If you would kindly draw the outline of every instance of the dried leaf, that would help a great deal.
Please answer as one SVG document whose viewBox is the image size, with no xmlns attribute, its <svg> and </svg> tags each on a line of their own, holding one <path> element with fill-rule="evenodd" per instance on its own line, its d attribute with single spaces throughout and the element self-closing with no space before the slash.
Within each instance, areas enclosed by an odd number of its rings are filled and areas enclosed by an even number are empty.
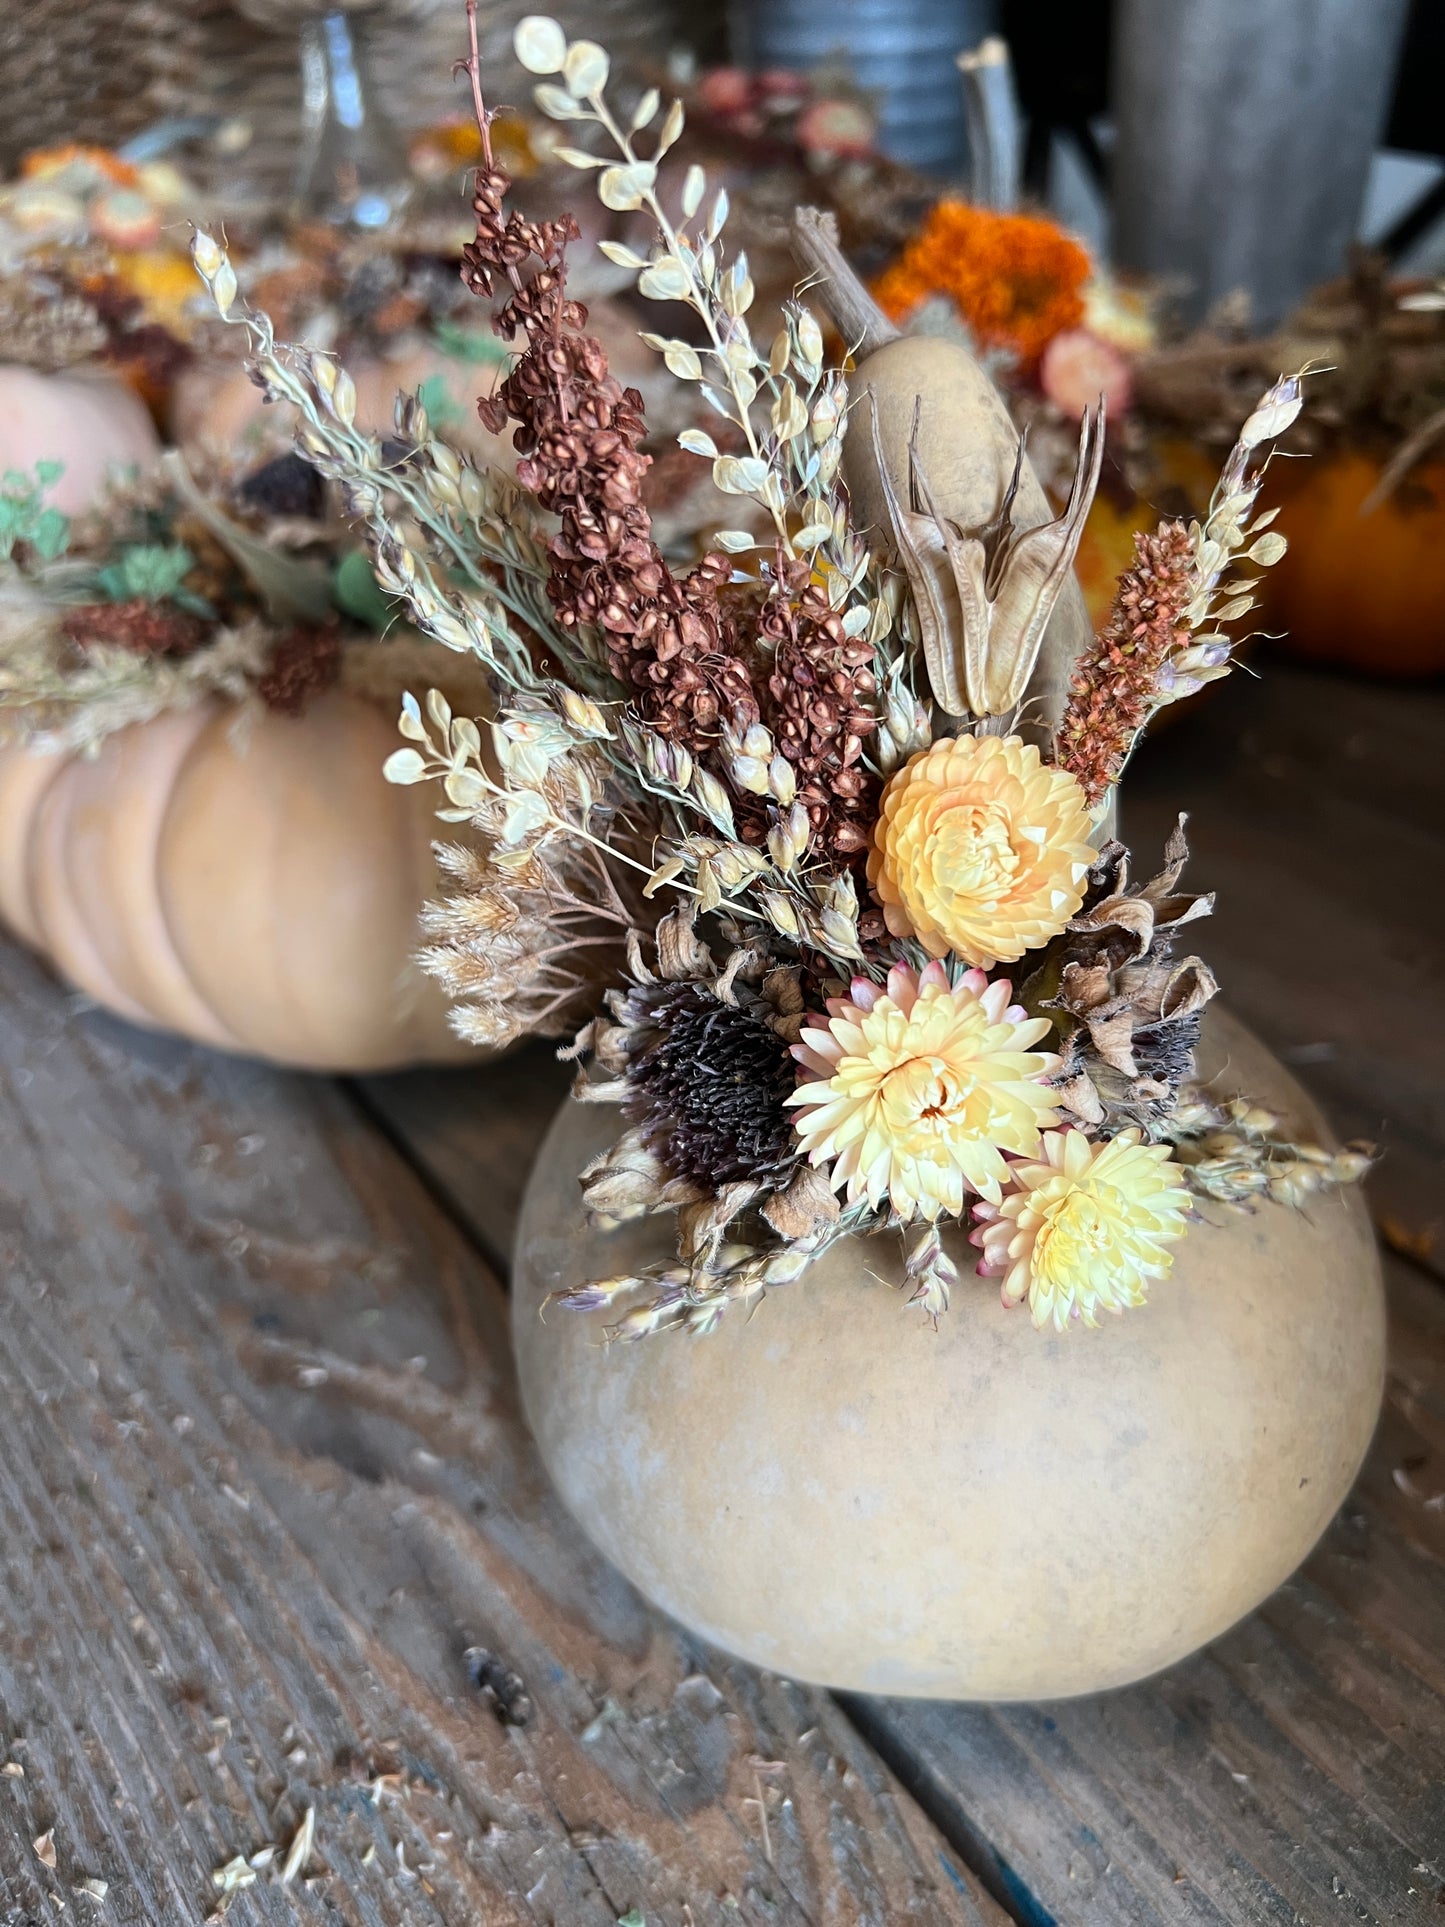
<svg viewBox="0 0 1445 1927">
<path fill-rule="evenodd" d="M 768 476 L 767 464 L 758 456 L 737 457 L 725 455 L 717 458 L 713 468 L 713 483 L 724 493 L 739 495 L 755 495 L 761 491 Z"/>
<path fill-rule="evenodd" d="M 383 775 L 386 781 L 400 785 L 410 785 L 426 780 L 428 775 L 427 765 L 420 752 L 412 748 L 400 748 L 390 755 L 383 766 Z"/>
<path fill-rule="evenodd" d="M 690 289 L 688 274 L 683 265 L 671 256 L 664 255 L 645 269 L 638 279 L 639 290 L 646 298 L 658 300 L 686 299 Z"/>
<path fill-rule="evenodd" d="M 644 94 L 634 110 L 630 120 L 630 131 L 635 134 L 647 127 L 655 116 L 660 106 L 660 94 L 656 88 L 649 88 Z"/>
<path fill-rule="evenodd" d="M 537 75 L 548 75 L 561 70 L 567 54 L 566 34 L 556 20 L 547 16 L 533 15 L 524 17 L 517 25 L 513 39 L 514 50 L 520 63 L 527 71 Z"/>
<path fill-rule="evenodd" d="M 670 106 L 659 136 L 657 158 L 660 159 L 676 142 L 682 133 L 685 122 L 685 112 L 681 101 L 674 99 Z"/>
<path fill-rule="evenodd" d="M 607 259 L 618 265 L 634 270 L 640 270 L 648 266 L 645 258 L 626 245 L 606 239 L 598 241 L 597 246 Z"/>
<path fill-rule="evenodd" d="M 599 176 L 597 187 L 598 199 L 612 211 L 631 211 L 640 207 L 646 194 L 651 190 L 655 182 L 656 172 L 652 162 L 639 162 L 605 167 Z"/>
<path fill-rule="evenodd" d="M 564 89 L 553 84 L 544 82 L 534 89 L 534 99 L 543 112 L 551 119 L 565 121 L 587 120 L 592 118 L 590 110 L 580 104 Z"/>
<path fill-rule="evenodd" d="M 584 100 L 601 93 L 607 83 L 610 66 L 609 57 L 603 48 L 595 42 L 584 39 L 569 44 L 562 67 L 563 76 L 568 91 L 576 100 Z"/>
</svg>

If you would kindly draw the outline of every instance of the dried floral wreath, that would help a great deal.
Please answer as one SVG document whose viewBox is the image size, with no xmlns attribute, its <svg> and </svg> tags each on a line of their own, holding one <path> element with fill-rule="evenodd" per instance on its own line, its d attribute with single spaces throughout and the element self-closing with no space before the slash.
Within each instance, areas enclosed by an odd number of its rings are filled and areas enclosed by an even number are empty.
<svg viewBox="0 0 1445 1927">
<path fill-rule="evenodd" d="M 438 673 L 437 650 L 403 624 L 349 527 L 329 513 L 326 485 L 308 462 L 287 453 L 243 474 L 207 474 L 202 485 L 173 450 L 148 472 L 117 475 L 94 508 L 71 518 L 50 504 L 47 496 L 62 472 L 58 462 L 0 474 L 0 742 L 15 739 L 41 751 L 93 751 L 113 732 L 214 695 L 295 715 L 316 695 L 337 682 L 378 699 L 395 700 L 417 674 Z"/>
<path fill-rule="evenodd" d="M 722 454 L 695 428 L 681 437 L 727 494 L 752 500 L 769 519 L 769 542 L 727 529 L 687 574 L 666 566 L 642 502 L 641 397 L 617 383 L 566 284 L 573 219 L 528 220 L 505 206 L 509 183 L 490 150 L 471 5 L 471 83 L 484 145 L 463 277 L 519 352 L 482 418 L 515 425 L 516 486 L 462 461 L 408 401 L 405 455 L 356 430 L 350 378 L 325 354 L 279 345 L 265 315 L 238 311 L 235 276 L 220 246 L 199 234 L 193 255 L 221 314 L 249 331 L 255 380 L 301 412 L 297 443 L 368 529 L 379 580 L 423 633 L 488 665 L 496 709 L 481 723 L 406 699 L 390 777 L 443 784 L 443 818 L 480 828 L 488 853 L 453 859 L 454 896 L 431 910 L 427 964 L 459 1001 L 458 1029 L 490 1043 L 565 1021 L 557 959 L 572 956 L 577 1010 L 595 996 L 595 963 L 625 950 L 627 973 L 577 1039 L 580 1098 L 622 1107 L 625 1133 L 580 1174 L 588 1212 L 603 1226 L 657 1211 L 677 1214 L 677 1264 L 563 1293 L 564 1305 L 611 1311 L 613 1335 L 710 1330 L 729 1307 L 793 1279 L 838 1238 L 901 1227 L 914 1300 L 936 1319 L 958 1279 L 941 1228 L 971 1222 L 982 1265 L 1044 1327 L 1140 1304 L 1201 1199 L 1299 1202 L 1321 1185 L 1360 1176 L 1368 1156 L 1291 1143 L 1273 1115 L 1213 1096 L 1195 1077 L 1193 1049 L 1215 981 L 1200 959 L 1175 955 L 1180 931 L 1211 904 L 1178 888 L 1187 853 L 1181 823 L 1156 878 L 1132 884 L 1127 851 L 1104 833 L 1115 788 L 1139 734 L 1158 710 L 1229 670 L 1228 626 L 1252 606 L 1241 563 L 1269 566 L 1285 547 L 1256 509 L 1266 448 L 1300 410 L 1300 380 L 1277 381 L 1247 421 L 1203 523 L 1143 537 L 1100 637 L 1082 631 L 1052 695 L 1037 669 L 1072 633 L 1070 564 L 1097 470 L 1101 423 L 1087 420 L 1070 506 L 1053 520 L 988 382 L 958 437 L 1002 438 L 1003 477 L 980 515 L 920 459 L 920 425 L 885 421 L 914 344 L 896 339 L 856 357 L 854 406 L 810 310 L 794 299 L 769 347 L 753 343 L 749 264 L 721 247 L 729 202 L 690 167 L 664 206 L 659 183 L 683 113 L 662 108 L 650 90 L 621 123 L 607 101 L 607 54 L 537 16 L 515 38 L 543 111 L 616 150 L 562 149 L 610 210 L 641 211 L 656 231 L 650 249 L 601 243 L 651 300 L 683 305 L 691 338 L 646 335 L 678 380 L 695 383 L 747 452 Z M 834 315 L 855 342 L 861 292 L 819 223 L 803 224 L 806 257 L 827 272 Z M 494 968 L 494 938 L 532 927 L 537 975 L 519 944 Z"/>
</svg>

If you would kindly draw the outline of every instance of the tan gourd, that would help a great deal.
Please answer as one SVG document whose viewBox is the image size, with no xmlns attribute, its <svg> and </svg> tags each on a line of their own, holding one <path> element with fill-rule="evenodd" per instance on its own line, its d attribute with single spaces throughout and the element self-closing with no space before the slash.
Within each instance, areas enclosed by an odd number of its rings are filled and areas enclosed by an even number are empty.
<svg viewBox="0 0 1445 1927">
<path fill-rule="evenodd" d="M 1052 728 L 1063 711 L 1073 661 L 1092 639 L 1089 616 L 1071 568 L 1097 481 L 1102 452 L 1102 414 L 1085 414 L 1075 486 L 1065 513 L 1056 519 L 997 390 L 982 367 L 960 342 L 899 335 L 844 261 L 827 218 L 805 208 L 796 217 L 795 242 L 801 263 L 821 280 L 820 292 L 857 360 L 850 382 L 851 419 L 842 462 L 854 525 L 894 547 L 912 588 L 934 700 L 951 716 L 1010 717 L 1024 703 L 1018 723 L 1027 731 Z"/>
<path fill-rule="evenodd" d="M 0 917 L 83 992 L 131 1021 L 304 1068 L 357 1072 L 472 1055 L 447 1025 L 443 995 L 413 962 L 421 904 L 436 891 L 433 800 L 424 789 L 394 788 L 380 773 L 396 739 L 392 714 L 377 703 L 338 689 L 314 701 L 300 719 L 213 701 L 117 731 L 90 757 L 10 746 L 0 750 Z"/>
<path fill-rule="evenodd" d="M 1172 1277 L 1152 1284 L 1146 1306 L 1060 1335 L 1035 1331 L 1023 1309 L 1003 1309 L 996 1283 L 973 1279 L 962 1234 L 945 1233 L 961 1275 L 937 1330 L 910 1304 L 898 1238 L 844 1239 L 798 1281 L 770 1292 L 750 1318 L 730 1312 L 712 1334 L 602 1345 L 606 1316 L 542 1309 L 546 1294 L 672 1258 L 674 1226 L 654 1216 L 603 1235 L 584 1223 L 577 1173 L 618 1129 L 615 1112 L 569 1100 L 541 1152 L 522 1207 L 513 1295 L 515 1343 L 526 1415 L 561 1496 L 591 1538 L 649 1598 L 710 1642 L 785 1676 L 863 1692 L 997 1700 L 1042 1699 L 1120 1686 L 1176 1662 L 1248 1613 L 1305 1558 L 1346 1494 L 1371 1438 L 1383 1383 L 1385 1322 L 1379 1266 L 1364 1201 L 1352 1190 L 1323 1193 L 1301 1211 L 1268 1203 L 1249 1213 L 1209 1209 L 1180 1244 Z M 1318 1135 L 1321 1121 L 1301 1089 L 1262 1046 L 1215 1004 L 1206 1017 L 1204 1069 Z"/>
<path fill-rule="evenodd" d="M 125 384 L 105 372 L 81 367 L 49 375 L 24 366 L 0 364 L 0 469 L 31 471 L 39 460 L 60 462 L 62 470 L 47 499 L 66 514 L 76 514 L 90 506 L 111 470 L 149 464 L 160 446 L 147 408 Z"/>
</svg>

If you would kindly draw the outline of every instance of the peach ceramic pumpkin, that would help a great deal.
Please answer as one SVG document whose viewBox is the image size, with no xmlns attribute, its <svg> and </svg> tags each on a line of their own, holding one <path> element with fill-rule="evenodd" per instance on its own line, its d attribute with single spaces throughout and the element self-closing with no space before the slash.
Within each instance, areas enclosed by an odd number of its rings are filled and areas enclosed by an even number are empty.
<svg viewBox="0 0 1445 1927">
<path fill-rule="evenodd" d="M 1382 477 L 1379 462 L 1354 450 L 1324 460 L 1275 465 L 1289 470 L 1278 527 L 1291 544 L 1284 559 L 1266 574 L 1262 627 L 1283 632 L 1293 653 L 1383 677 L 1431 676 L 1445 670 L 1445 461 L 1416 465 L 1384 500 L 1366 508 Z"/>
<path fill-rule="evenodd" d="M 414 963 L 420 905 L 436 891 L 433 800 L 424 790 L 393 787 L 380 771 L 396 740 L 393 717 L 377 702 L 337 689 L 315 700 L 302 717 L 245 711 L 217 699 L 115 732 L 93 757 L 10 746 L 0 750 L 0 916 L 85 994 L 131 1021 L 303 1068 L 351 1072 L 462 1058 L 472 1051 L 449 1030 L 442 993 Z"/>
<path fill-rule="evenodd" d="M 160 445 L 147 408 L 127 385 L 101 370 L 78 367 L 50 375 L 21 365 L 0 364 L 0 469 L 31 471 L 39 460 L 60 462 L 62 471 L 49 496 L 53 505 L 71 516 L 89 507 L 111 470 L 150 463 Z"/>
</svg>

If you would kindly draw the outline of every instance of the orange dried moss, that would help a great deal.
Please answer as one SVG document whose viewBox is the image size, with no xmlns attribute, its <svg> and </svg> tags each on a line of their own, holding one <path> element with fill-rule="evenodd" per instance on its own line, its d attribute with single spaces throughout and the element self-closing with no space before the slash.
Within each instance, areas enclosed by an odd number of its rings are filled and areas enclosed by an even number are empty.
<svg viewBox="0 0 1445 1927">
<path fill-rule="evenodd" d="M 1078 326 L 1084 317 L 1083 287 L 1092 269 L 1086 250 L 1047 218 L 1000 213 L 945 199 L 935 205 L 918 236 L 874 283 L 873 294 L 892 320 L 902 323 L 925 301 L 942 293 L 952 299 L 980 346 L 1011 348 L 1025 363 L 1035 362 L 1054 334 Z"/>
</svg>

